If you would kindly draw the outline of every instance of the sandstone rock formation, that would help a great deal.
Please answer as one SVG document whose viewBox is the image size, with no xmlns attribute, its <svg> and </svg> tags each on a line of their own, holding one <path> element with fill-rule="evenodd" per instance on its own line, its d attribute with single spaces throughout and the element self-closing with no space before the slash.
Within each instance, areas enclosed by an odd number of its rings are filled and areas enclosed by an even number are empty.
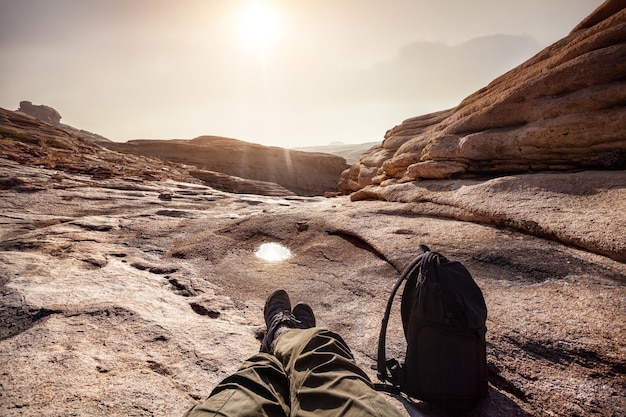
<svg viewBox="0 0 626 417">
<path fill-rule="evenodd" d="M 194 177 L 201 180 L 205 184 L 222 191 L 226 191 L 239 194 L 253 194 L 269 196 L 295 196 L 295 193 L 275 183 L 245 179 L 217 172 L 204 170 L 190 170 L 189 173 Z"/>
<path fill-rule="evenodd" d="M 62 125 L 58 127 L 51 126 L 21 112 L 13 112 L 0 108 L 0 156 L 24 164 L 34 164 L 61 171 L 88 174 L 95 180 L 106 178 L 135 177 L 140 181 L 170 179 L 195 183 L 201 182 L 217 189 L 239 193 L 279 196 L 291 196 L 295 193 L 275 183 L 251 180 L 205 170 L 165 162 L 157 158 L 116 152 L 102 146 L 112 143 L 98 135 Z"/>
<path fill-rule="evenodd" d="M 175 162 L 169 164 L 210 186 L 225 191 L 276 196 L 302 195 L 309 196 L 337 193 L 337 182 L 341 172 L 348 167 L 344 158 L 329 153 L 297 151 L 259 145 L 221 137 L 205 136 L 190 140 L 136 140 L 123 143 L 114 142 L 97 134 L 59 123 L 61 117 L 53 108 L 22 101 L 17 114 L 0 108 L 0 128 L 4 130 L 6 138 L 30 137 L 26 130 L 32 130 L 30 149 L 42 145 L 53 150 L 53 154 L 61 152 L 71 153 L 89 148 L 89 153 L 96 149 L 101 154 L 107 153 L 106 148 L 120 152 L 108 152 L 109 157 L 131 159 L 130 154 L 134 154 L 140 159 L 154 161 L 154 165 L 168 166 L 165 161 Z M 115 163 L 96 168 L 104 171 L 100 175 L 117 175 Z M 57 128 L 41 127 L 37 123 L 20 115 L 25 114 L 53 125 Z M 17 140 L 23 148 L 29 140 Z M 55 158 L 62 163 L 68 163 L 68 159 Z M 194 165 L 186 170 L 180 164 Z M 13 152 L 14 157 L 19 158 L 19 152 Z M 82 151 L 73 155 L 78 159 Z M 58 120 L 54 121 L 54 114 L 58 114 Z M 47 132 L 45 138 L 40 137 L 43 132 Z M 52 154 L 43 152 L 50 159 Z M 123 167 L 128 168 L 128 164 L 119 164 Z M 150 163 L 139 166 L 149 167 Z M 16 140 L 9 146 L 14 147 Z"/>
<path fill-rule="evenodd" d="M 348 198 L 266 197 L 225 193 L 199 184 L 121 176 L 95 179 L 86 173 L 42 167 L 32 162 L 0 159 L 0 362 L 0 416 L 107 415 L 111 416 L 180 415 L 257 350 L 263 327 L 262 309 L 265 298 L 275 287 L 287 288 L 293 299 L 311 302 L 320 324 L 342 334 L 352 349 L 359 365 L 375 378 L 372 370 L 380 321 L 391 286 L 423 242 L 466 265 L 482 288 L 489 308 L 487 341 L 490 375 L 489 396 L 472 417 L 593 415 L 605 417 L 620 415 L 626 405 L 626 322 L 626 264 L 516 231 L 503 224 L 499 227 L 445 218 L 454 208 L 433 198 L 429 203 L 350 202 Z M 533 212 L 544 212 L 541 229 L 557 233 L 564 225 L 556 214 L 559 207 L 596 206 L 585 213 L 587 226 L 567 230 L 581 238 L 617 219 L 624 224 L 624 187 L 596 178 L 591 189 L 581 188 L 577 176 L 569 177 L 536 195 L 526 191 L 536 186 L 533 175 L 491 180 L 482 184 L 430 182 L 433 194 L 454 193 L 458 208 L 473 211 L 494 194 L 518 200 L 501 208 L 500 214 L 521 223 Z M 278 242 L 293 251 L 290 260 L 269 264 L 253 254 L 265 242 Z M 404 345 L 398 308 L 390 323 L 388 354 L 400 358 Z M 441 416 L 426 404 L 385 396 L 410 416 Z M 592 233 L 599 246 L 611 246 L 611 233 Z M 568 217 L 575 223 L 577 212 Z"/>
<path fill-rule="evenodd" d="M 29 101 L 21 101 L 18 111 L 29 115 L 45 122 L 56 126 L 60 125 L 61 116 L 59 112 L 53 108 L 48 106 L 42 105 L 34 105 Z"/>
<path fill-rule="evenodd" d="M 165 160 L 192 165 L 200 169 L 218 172 L 241 178 L 278 184 L 296 194 L 306 196 L 323 195 L 328 192 L 336 192 L 338 179 L 341 173 L 348 166 L 343 158 L 331 154 L 303 152 L 274 147 L 268 147 L 233 139 L 213 136 L 203 136 L 190 140 L 132 140 L 125 143 L 112 143 L 104 145 L 112 149 L 124 151 L 139 155 L 146 155 L 161 158 Z"/>
<path fill-rule="evenodd" d="M 626 242 L 626 179 L 624 173 L 603 171 L 510 176 L 486 180 L 429 180 L 360 191 L 353 200 L 375 191 L 376 197 L 405 203 L 300 197 L 268 197 L 232 194 L 202 185 L 186 168 L 154 159 L 113 152 L 28 116 L 0 108 L 0 416 L 28 416 L 104 415 L 177 415 L 207 395 L 217 383 L 257 350 L 263 330 L 262 308 L 265 297 L 278 286 L 287 289 L 295 299 L 311 302 L 321 324 L 341 333 L 352 348 L 359 365 L 371 374 L 383 305 L 395 279 L 423 242 L 466 264 L 485 293 L 489 310 L 488 325 L 489 398 L 471 415 L 480 417 L 525 416 L 619 415 L 626 406 L 626 328 L 622 318 L 626 307 Z M 267 263 L 253 256 L 260 244 L 277 241 L 291 250 L 293 257 L 281 263 Z M 386 398 L 411 416 L 438 416 L 428 405 L 390 396 Z M 404 346 L 398 313 L 390 321 L 389 355 L 401 357 Z"/>
<path fill-rule="evenodd" d="M 384 141 L 364 154 L 358 163 L 342 173 L 339 188 L 345 192 L 357 191 L 369 185 L 384 185 L 418 180 L 552 170 L 563 171 L 578 169 L 626 169 L 626 22 L 626 6 L 622 0 L 608 0 L 564 38 L 542 51 L 528 61 L 498 78 L 484 88 L 466 98 L 456 108 L 407 120 L 386 133 Z"/>
<path fill-rule="evenodd" d="M 199 183 L 183 168 L 166 164 L 154 158 L 140 157 L 112 151 L 57 127 L 44 123 L 39 120 L 20 112 L 13 112 L 0 108 L 0 156 L 23 164 L 35 165 L 57 170 L 91 175 L 93 179 L 123 177 L 136 177 L 142 180 L 156 180 L 168 178 Z"/>
<path fill-rule="evenodd" d="M 374 378 L 376 342 L 387 296 L 399 274 L 415 255 L 420 242 L 466 265 L 482 289 L 489 309 L 487 343 L 490 394 L 471 417 L 621 416 L 626 408 L 626 194 L 626 171 L 583 171 L 400 182 L 398 176 L 344 197 L 329 198 L 292 196 L 272 197 L 224 192 L 200 183 L 198 176 L 225 186 L 241 186 L 238 179 L 146 157 L 112 151 L 21 113 L 0 109 L 0 416 L 111 416 L 180 415 L 257 350 L 263 333 L 262 308 L 266 296 L 277 287 L 285 288 L 295 301 L 310 301 L 321 325 L 342 334 L 352 349 L 358 364 Z M 404 132 L 411 138 L 454 116 L 455 109 L 408 121 Z M 253 255 L 261 243 L 277 242 L 292 250 L 291 259 L 270 264 Z M 436 417 L 442 414 L 421 402 L 382 394 L 409 416 Z M 401 358 L 404 345 L 398 307 L 389 324 L 388 355 Z M 396 133 L 361 161 L 374 160 L 409 139 Z M 596 28 L 619 2 L 610 2 L 581 25 Z M 263 190 L 267 185 L 249 183 Z"/>
</svg>

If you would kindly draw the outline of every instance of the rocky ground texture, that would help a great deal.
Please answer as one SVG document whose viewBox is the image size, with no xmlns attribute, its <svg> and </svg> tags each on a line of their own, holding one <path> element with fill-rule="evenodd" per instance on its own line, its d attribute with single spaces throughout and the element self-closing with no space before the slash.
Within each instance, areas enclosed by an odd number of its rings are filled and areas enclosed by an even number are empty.
<svg viewBox="0 0 626 417">
<path fill-rule="evenodd" d="M 159 181 L 131 178 L 95 178 L 89 174 L 22 165 L 0 158 L 0 177 L 3 181 L 0 202 L 0 414 L 8 416 L 129 415 L 180 415 L 257 350 L 263 330 L 262 303 L 274 288 L 285 288 L 295 299 L 311 302 L 320 324 L 344 334 L 360 365 L 367 369 L 374 363 L 377 337 L 386 299 L 399 273 L 416 254 L 420 242 L 466 264 L 483 290 L 489 310 L 488 327 L 489 397 L 473 416 L 619 416 L 626 407 L 626 287 L 626 265 L 610 258 L 500 224 L 456 220 L 449 216 L 450 206 L 436 201 L 403 203 L 376 201 L 350 201 L 348 197 L 269 197 L 221 192 L 203 185 L 166 179 Z M 516 205 L 511 199 L 516 190 L 537 188 L 533 175 L 457 185 L 465 194 L 467 208 L 475 201 L 508 200 L 499 213 L 515 221 L 542 212 L 542 229 L 558 233 L 565 220 L 555 212 L 563 204 L 573 207 L 589 205 L 590 194 L 580 192 L 581 177 L 554 190 L 538 189 L 535 199 L 522 192 Z M 568 215 L 573 225 L 566 232 L 613 247 L 613 240 L 623 241 L 626 185 L 623 175 L 605 186 L 603 178 L 588 184 L 597 214 L 583 213 L 589 224 L 578 229 L 575 212 Z M 292 251 L 291 259 L 269 264 L 253 254 L 265 242 L 279 242 Z M 400 357 L 404 348 L 398 311 L 390 324 L 388 355 Z M 388 398 L 412 416 L 440 415 L 426 405 Z M 621 230 L 600 231 L 617 221 Z"/>
</svg>

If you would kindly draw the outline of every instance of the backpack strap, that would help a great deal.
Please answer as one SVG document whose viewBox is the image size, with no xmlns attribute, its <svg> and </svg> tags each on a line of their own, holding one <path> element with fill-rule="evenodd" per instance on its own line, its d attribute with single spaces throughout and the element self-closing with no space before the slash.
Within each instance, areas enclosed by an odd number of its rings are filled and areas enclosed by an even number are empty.
<svg viewBox="0 0 626 417">
<path fill-rule="evenodd" d="M 382 320 L 381 328 L 379 336 L 377 362 L 377 375 L 380 381 L 384 382 L 386 381 L 390 382 L 397 387 L 400 385 L 401 378 L 400 374 L 401 370 L 401 366 L 396 359 L 386 360 L 386 333 L 392 305 L 396 294 L 402 282 L 414 272 L 419 266 L 422 257 L 430 250 L 424 245 L 420 245 L 420 248 L 424 253 L 416 257 L 405 269 L 395 284 L 392 290 L 388 300 L 384 316 Z"/>
</svg>

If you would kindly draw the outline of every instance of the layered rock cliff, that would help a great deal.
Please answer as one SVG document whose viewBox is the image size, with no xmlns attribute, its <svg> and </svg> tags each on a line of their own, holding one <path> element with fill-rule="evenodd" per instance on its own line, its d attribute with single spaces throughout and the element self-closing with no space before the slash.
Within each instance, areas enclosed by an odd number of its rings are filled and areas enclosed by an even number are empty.
<svg viewBox="0 0 626 417">
<path fill-rule="evenodd" d="M 192 182 L 201 182 L 214 188 L 235 193 L 280 196 L 337 194 L 337 177 L 347 167 L 344 158 L 330 154 L 295 151 L 253 144 L 233 139 L 205 136 L 190 140 L 144 140 L 121 143 L 113 142 L 99 135 L 63 124 L 54 125 L 39 118 L 20 111 L 14 112 L 0 108 L 0 156 L 23 163 L 35 163 L 51 168 L 74 172 L 84 172 L 103 178 L 137 175 L 147 178 L 160 179 L 170 178 Z"/>
<path fill-rule="evenodd" d="M 352 192 L 371 185 L 381 186 L 418 180 L 533 172 L 546 170 L 563 171 L 582 169 L 626 169 L 626 4 L 620 0 L 608 0 L 564 38 L 468 97 L 455 108 L 409 119 L 387 132 L 383 142 L 367 151 L 356 164 L 342 173 L 339 186 L 343 192 Z"/>
<path fill-rule="evenodd" d="M 342 171 L 348 167 L 344 158 L 329 154 L 304 152 L 275 147 L 269 147 L 234 139 L 214 136 L 203 136 L 190 140 L 133 140 L 123 143 L 112 143 L 104 145 L 112 149 L 161 158 L 170 161 L 192 165 L 200 169 L 218 172 L 239 178 L 276 184 L 296 194 L 306 196 L 323 195 L 328 192 L 336 192 L 338 179 Z"/>
</svg>

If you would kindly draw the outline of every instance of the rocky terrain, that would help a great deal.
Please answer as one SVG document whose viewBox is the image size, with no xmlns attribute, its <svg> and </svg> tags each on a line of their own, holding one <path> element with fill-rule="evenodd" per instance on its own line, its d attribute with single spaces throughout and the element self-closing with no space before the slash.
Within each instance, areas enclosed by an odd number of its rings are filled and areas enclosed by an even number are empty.
<svg viewBox="0 0 626 417">
<path fill-rule="evenodd" d="M 417 180 L 533 172 L 548 170 L 565 171 L 576 169 L 626 169 L 626 30 L 626 8 L 623 0 L 608 0 L 563 39 L 548 47 L 526 62 L 496 79 L 484 88 L 469 96 L 453 109 L 409 119 L 387 132 L 382 144 L 373 147 L 361 157 L 360 161 L 342 174 L 340 188 L 348 193 L 371 185 L 384 186 Z"/>
<path fill-rule="evenodd" d="M 269 147 L 228 138 L 212 136 L 204 136 L 189 140 L 133 140 L 123 143 L 109 143 L 104 145 L 111 149 L 139 155 L 146 155 L 170 161 L 192 165 L 202 170 L 216 172 L 239 178 L 275 184 L 296 194 L 306 196 L 323 195 L 328 192 L 337 192 L 337 180 L 342 171 L 348 167 L 345 160 L 339 156 L 323 153 L 304 152 L 275 147 Z"/>
<path fill-rule="evenodd" d="M 172 179 L 205 184 L 221 190 L 237 193 L 249 193 L 273 196 L 288 196 L 297 194 L 273 182 L 253 180 L 167 161 L 156 157 L 113 151 L 102 145 L 113 143 L 98 135 L 64 125 L 53 126 L 21 112 L 13 112 L 0 108 L 0 156 L 24 164 L 31 164 L 71 172 L 81 172 L 90 174 L 96 178 L 137 177 L 137 180 L 151 180 Z M 317 173 L 323 171 L 324 164 L 319 164 Z M 313 175 L 308 183 L 316 183 Z M 338 167 L 332 167 L 336 176 Z M 318 188 L 318 192 L 323 193 L 323 189 Z M 274 165 L 273 169 L 281 168 Z"/>
<path fill-rule="evenodd" d="M 133 159 L 154 161 L 158 166 L 187 164 L 186 171 L 189 175 L 217 189 L 237 193 L 250 193 L 274 196 L 299 195 L 312 196 L 338 192 L 337 178 L 348 166 L 341 155 L 346 154 L 354 161 L 356 152 L 366 150 L 364 146 L 346 145 L 334 152 L 320 148 L 318 152 L 310 149 L 306 152 L 259 145 L 234 139 L 212 136 L 204 136 L 189 140 L 132 140 L 124 143 L 114 142 L 100 135 L 60 123 L 61 115 L 54 108 L 44 105 L 34 105 L 28 101 L 22 101 L 16 114 L 0 108 L 0 116 L 3 120 L 5 136 L 26 138 L 30 135 L 29 130 L 39 125 L 32 117 L 47 123 L 41 130 L 47 132 L 48 140 L 40 140 L 41 132 L 33 132 L 31 137 L 40 138 L 36 141 L 22 140 L 22 149 L 16 148 L 14 143 L 4 145 L 14 148 L 9 152 L 11 158 L 18 160 L 26 144 L 43 146 L 56 154 L 62 146 L 54 137 L 57 133 L 65 138 L 72 148 L 63 150 L 68 153 L 72 152 L 77 142 L 81 142 L 80 149 L 89 148 L 101 154 L 107 153 L 105 148 L 117 151 L 108 153 L 119 159 L 119 153 L 138 156 L 124 158 L 127 165 Z M 57 128 L 68 134 L 57 132 Z M 31 145 L 29 152 L 34 152 Z M 115 164 L 110 168 L 115 170 Z"/>
<path fill-rule="evenodd" d="M 2 111 L 0 166 L 0 415 L 38 416 L 97 415 L 179 415 L 257 350 L 263 330 L 262 307 L 266 296 L 278 286 L 287 289 L 294 299 L 312 303 L 320 324 L 344 334 L 360 365 L 372 372 L 381 317 L 394 280 L 415 255 L 420 242 L 466 264 L 483 290 L 489 309 L 488 327 L 489 397 L 471 416 L 618 416 L 626 406 L 626 287 L 624 232 L 626 228 L 626 175 L 622 170 L 506 176 L 492 179 L 421 181 L 385 188 L 389 201 L 361 201 L 367 188 L 350 197 L 274 197 L 224 192 L 204 185 L 184 167 L 149 158 L 113 152 L 19 113 Z M 291 259 L 271 264 L 254 256 L 261 243 L 278 242 L 292 251 Z M 398 313 L 391 320 L 388 354 L 400 358 L 404 347 Z M 410 416 L 441 416 L 425 404 L 386 397 Z"/>
<path fill-rule="evenodd" d="M 369 201 L 350 202 L 349 197 L 271 197 L 226 193 L 203 185 L 165 179 L 157 181 L 135 177 L 105 177 L 16 163 L 2 157 L 0 164 L 2 183 L 0 210 L 0 415 L 19 416 L 117 415 L 122 416 L 177 415 L 209 393 L 211 388 L 257 350 L 263 329 L 262 308 L 266 296 L 278 286 L 287 289 L 295 300 L 310 301 L 321 324 L 343 334 L 364 369 L 374 363 L 377 335 L 386 299 L 397 276 L 416 253 L 419 242 L 465 263 L 483 290 L 488 306 L 488 360 L 491 373 L 488 399 L 472 416 L 619 416 L 626 406 L 626 322 L 626 264 L 506 227 L 450 219 L 448 204 Z M 600 233 L 608 223 L 619 222 L 624 237 L 626 182 L 604 185 L 604 178 L 598 178 L 593 196 L 563 185 L 542 191 L 531 201 L 525 192 L 500 210 L 514 221 L 543 210 L 554 196 L 559 205 L 586 207 L 591 196 L 598 215 L 582 212 L 589 225 L 568 231 L 582 239 L 591 232 L 597 241 L 610 242 L 615 236 Z M 532 177 L 520 176 L 488 181 L 467 189 L 473 200 L 514 199 L 518 190 L 536 186 Z M 292 250 L 291 259 L 271 264 L 253 255 L 265 242 L 277 242 Z M 403 349 L 399 311 L 390 323 L 389 355 L 400 357 Z M 412 416 L 440 415 L 426 405 L 388 398 Z M 562 220 L 550 209 L 544 213 L 545 229 L 554 232 L 562 228 Z M 468 185 L 449 183 L 445 187 L 463 189 Z"/>
<path fill-rule="evenodd" d="M 301 196 L 277 182 L 253 181 L 234 175 L 102 147 L 102 140 L 91 140 L 21 113 L 0 109 L 0 416 L 176 416 L 209 394 L 212 388 L 258 350 L 263 331 L 262 303 L 275 288 L 285 288 L 295 301 L 309 301 L 318 316 L 318 323 L 342 334 L 352 349 L 359 365 L 372 375 L 380 323 L 392 285 L 423 243 L 466 265 L 483 291 L 487 304 L 489 396 L 470 416 L 623 416 L 626 405 L 626 173 L 619 168 L 624 131 L 623 118 L 608 119 L 605 115 L 622 115 L 623 103 L 605 108 L 609 96 L 595 95 L 596 105 L 586 95 L 614 87 L 618 98 L 624 76 L 606 85 L 580 82 L 579 104 L 552 81 L 550 68 L 530 70 L 541 61 L 536 57 L 463 102 L 476 112 L 460 117 L 459 108 L 419 118 L 392 129 L 381 146 L 373 148 L 340 181 L 351 196 Z M 552 171 L 531 174 L 527 168 L 497 176 L 506 159 L 419 159 L 394 174 L 387 170 L 413 159 L 410 149 L 420 152 L 446 144 L 467 143 L 460 131 L 448 131 L 442 143 L 420 141 L 450 127 L 451 118 L 478 126 L 485 115 L 506 116 L 498 98 L 529 88 L 518 82 L 527 67 L 541 88 L 554 88 L 560 96 L 544 96 L 562 116 L 544 118 L 547 107 L 537 106 L 537 117 L 523 126 L 534 127 L 518 138 L 543 131 L 546 146 L 557 140 L 538 123 L 572 123 L 572 131 L 586 130 L 561 151 L 577 167 L 551 165 Z M 564 49 L 575 39 L 579 46 L 566 53 L 557 48 L 538 55 L 565 71 L 571 63 L 623 49 L 623 43 L 577 54 L 595 41 L 623 35 L 623 2 L 609 1 L 568 36 Z M 409 416 L 440 416 L 444 413 L 417 401 L 380 393 Z M 401 358 L 404 346 L 398 304 L 389 326 L 388 356 Z M 290 259 L 270 263 L 254 255 L 263 243 L 279 243 L 291 251 Z M 623 64 L 618 60 L 568 73 L 588 81 Z M 581 123 L 596 116 L 614 129 L 613 137 Z M 432 160 L 436 179 L 409 180 Z M 484 137 L 509 130 L 494 127 L 473 130 L 472 137 Z M 538 167 L 550 158 L 549 146 L 541 152 L 533 144 L 528 155 L 546 155 Z M 445 174 L 445 167 L 461 161 L 465 171 Z M 181 145 L 205 146 L 216 139 L 204 137 Z M 506 156 L 509 140 L 501 140 L 498 155 Z M 484 163 L 486 176 L 478 176 L 477 166 Z M 581 137 L 598 137 L 593 147 Z M 516 106 L 509 117 L 523 115 Z M 489 95 L 496 86 L 502 94 Z"/>
</svg>

